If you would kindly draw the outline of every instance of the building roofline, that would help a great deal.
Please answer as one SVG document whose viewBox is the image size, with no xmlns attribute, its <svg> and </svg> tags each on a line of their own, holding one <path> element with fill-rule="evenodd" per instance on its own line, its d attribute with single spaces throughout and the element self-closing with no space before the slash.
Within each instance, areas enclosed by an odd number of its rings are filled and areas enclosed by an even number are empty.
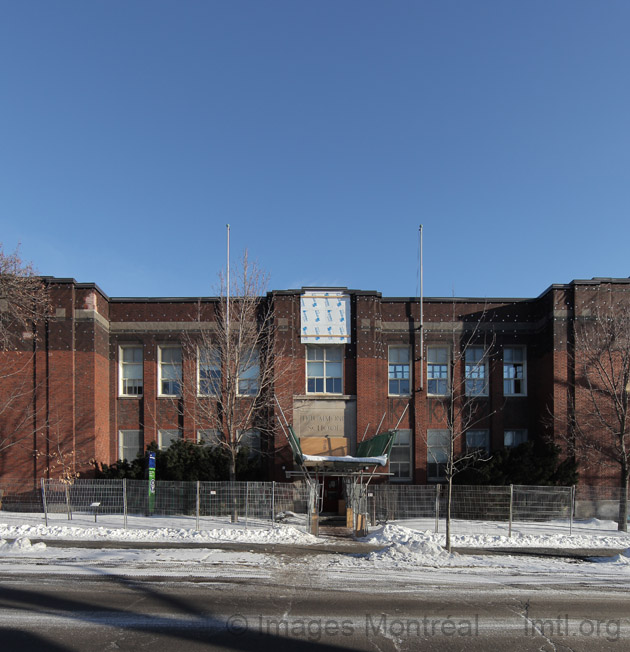
<svg viewBox="0 0 630 652">
<path fill-rule="evenodd" d="M 590 279 L 575 279 L 567 283 L 556 283 L 549 286 L 536 297 L 434 297 L 426 296 L 422 298 L 425 303 L 486 303 L 490 304 L 501 303 L 524 303 L 536 301 L 542 298 L 552 291 L 569 289 L 578 286 L 594 286 L 603 284 L 624 285 L 630 285 L 630 277 L 617 278 L 613 277 L 594 277 Z M 89 289 L 97 291 L 108 301 L 114 303 L 209 303 L 219 301 L 220 297 L 213 296 L 197 297 L 110 297 L 94 282 L 78 282 L 73 278 L 60 278 L 52 276 L 39 276 L 43 281 L 50 285 L 72 285 L 80 289 Z M 383 296 L 381 292 L 373 290 L 358 290 L 345 287 L 317 286 L 306 286 L 299 289 L 274 290 L 268 291 L 266 297 L 279 296 L 291 296 L 300 295 L 307 291 L 340 291 L 352 296 L 373 296 L 388 302 L 418 302 L 421 298 L 417 296 L 406 296 L 393 297 Z"/>
</svg>

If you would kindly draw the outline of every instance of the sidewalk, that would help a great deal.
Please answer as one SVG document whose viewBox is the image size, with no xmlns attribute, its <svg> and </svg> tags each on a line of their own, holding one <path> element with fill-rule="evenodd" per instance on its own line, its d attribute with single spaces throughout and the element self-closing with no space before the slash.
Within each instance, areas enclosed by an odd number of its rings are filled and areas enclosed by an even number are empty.
<svg viewBox="0 0 630 652">
<path fill-rule="evenodd" d="M 154 549 L 215 549 L 219 550 L 260 552 L 280 555 L 301 556 L 328 554 L 352 555 L 363 556 L 375 551 L 385 549 L 387 545 L 368 543 L 351 539 L 341 539 L 334 537 L 322 537 L 321 543 L 306 545 L 272 543 L 203 541 L 205 542 L 166 542 L 98 540 L 100 541 L 32 538 L 31 543 L 43 542 L 48 547 L 58 548 L 115 549 L 147 550 Z M 452 552 L 462 555 L 551 557 L 584 560 L 599 558 L 614 557 L 625 552 L 626 548 L 568 548 L 507 546 L 505 547 L 453 547 Z"/>
</svg>

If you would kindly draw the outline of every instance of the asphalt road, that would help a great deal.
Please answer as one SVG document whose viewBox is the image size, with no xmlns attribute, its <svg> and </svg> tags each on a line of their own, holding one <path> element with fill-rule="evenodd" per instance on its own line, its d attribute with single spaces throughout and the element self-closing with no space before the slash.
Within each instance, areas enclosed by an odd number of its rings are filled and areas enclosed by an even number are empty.
<svg viewBox="0 0 630 652">
<path fill-rule="evenodd" d="M 149 650 L 153 652 L 211 650 L 290 650 L 331 652 L 349 650 L 462 650 L 556 651 L 591 652 L 630 649 L 630 597 L 625 590 L 576 585 L 539 587 L 522 583 L 515 585 L 464 582 L 460 585 L 403 584 L 398 577 L 393 591 L 355 591 L 351 586 L 331 588 L 312 587 L 297 564 L 266 581 L 241 578 L 215 580 L 133 579 L 104 575 L 100 578 L 37 575 L 0 577 L 0 643 L 2 652 Z"/>
</svg>

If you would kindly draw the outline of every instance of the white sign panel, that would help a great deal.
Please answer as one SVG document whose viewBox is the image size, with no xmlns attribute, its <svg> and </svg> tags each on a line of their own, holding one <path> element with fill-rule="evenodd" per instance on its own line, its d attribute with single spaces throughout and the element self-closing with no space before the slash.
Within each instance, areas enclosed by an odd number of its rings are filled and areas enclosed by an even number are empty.
<svg viewBox="0 0 630 652">
<path fill-rule="evenodd" d="M 305 291 L 301 297 L 301 339 L 302 343 L 340 344 L 345 343 L 350 343 L 349 321 L 350 315 L 350 296 L 339 291 Z"/>
</svg>

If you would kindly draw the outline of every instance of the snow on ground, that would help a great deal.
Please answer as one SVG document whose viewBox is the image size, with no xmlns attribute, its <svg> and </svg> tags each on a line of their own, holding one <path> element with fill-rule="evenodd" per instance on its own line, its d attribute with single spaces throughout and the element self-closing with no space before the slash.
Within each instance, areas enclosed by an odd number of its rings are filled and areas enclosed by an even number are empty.
<svg viewBox="0 0 630 652">
<path fill-rule="evenodd" d="M 307 545 L 321 541 L 292 525 L 273 525 L 267 521 L 240 521 L 232 524 L 226 519 L 204 519 L 199 530 L 195 529 L 195 519 L 159 517 L 129 517 L 128 527 L 124 529 L 121 516 L 101 516 L 94 522 L 94 516 L 75 514 L 70 521 L 65 517 L 49 518 L 47 526 L 40 515 L 0 512 L 0 540 L 27 537 L 31 539 L 85 541 L 98 541 L 174 543 L 196 543 L 237 542 L 257 544 L 270 544 Z"/>
<path fill-rule="evenodd" d="M 41 516 L 0 512 L 0 574 L 29 573 L 182 577 L 210 577 L 232 581 L 237 577 L 272 582 L 279 572 L 303 576 L 310 586 L 325 585 L 370 591 L 378 581 L 380 590 L 411 590 L 415 582 L 457 583 L 473 579 L 488 583 L 529 582 L 537 585 L 584 582 L 602 585 L 627 586 L 630 576 L 630 536 L 617 531 L 615 523 L 595 520 L 575 524 L 570 534 L 565 523 L 559 525 L 530 523 L 514 525 L 512 538 L 498 524 L 494 534 L 490 523 L 481 533 L 453 534 L 452 544 L 460 553 L 448 553 L 444 548 L 445 534 L 434 531 L 434 523 L 426 520 L 399 521 L 376 528 L 362 541 L 376 545 L 376 550 L 367 554 L 285 553 L 293 546 L 306 546 L 327 541 L 312 536 L 292 525 L 250 521 L 231 524 L 225 520 L 204 519 L 197 531 L 195 519 L 161 518 L 128 519 L 127 529 L 122 527 L 118 517 L 99 516 L 97 524 L 91 515 L 73 515 L 72 522 L 58 514 L 45 525 Z M 466 548 L 612 549 L 626 552 L 612 557 L 594 558 L 591 562 L 509 554 L 496 555 L 464 554 Z M 160 548 L 103 549 L 98 542 L 159 542 Z M 256 549 L 257 544 L 288 544 L 284 554 L 275 554 Z M 246 545 L 241 552 L 212 548 L 217 542 L 239 542 Z M 59 547 L 62 541 L 91 541 L 90 547 Z M 195 543 L 195 548 L 163 548 L 168 544 Z M 405 572 L 392 573 L 396 568 Z"/>
<path fill-rule="evenodd" d="M 465 522 L 466 528 L 462 528 L 463 522 L 455 521 L 452 528 L 451 545 L 455 548 L 538 548 L 561 549 L 584 549 L 599 548 L 622 549 L 630 547 L 630 534 L 618 531 L 616 522 L 592 519 L 576 523 L 569 529 L 564 521 L 539 523 L 533 522 L 518 523 L 513 525 L 511 537 L 505 523 L 473 522 Z M 382 535 L 396 543 L 401 543 L 410 532 L 421 532 L 425 538 L 430 538 L 441 546 L 445 546 L 444 523 L 440 524 L 441 532 L 436 534 L 433 519 L 408 519 L 386 525 L 366 539 L 377 543 Z"/>
</svg>

